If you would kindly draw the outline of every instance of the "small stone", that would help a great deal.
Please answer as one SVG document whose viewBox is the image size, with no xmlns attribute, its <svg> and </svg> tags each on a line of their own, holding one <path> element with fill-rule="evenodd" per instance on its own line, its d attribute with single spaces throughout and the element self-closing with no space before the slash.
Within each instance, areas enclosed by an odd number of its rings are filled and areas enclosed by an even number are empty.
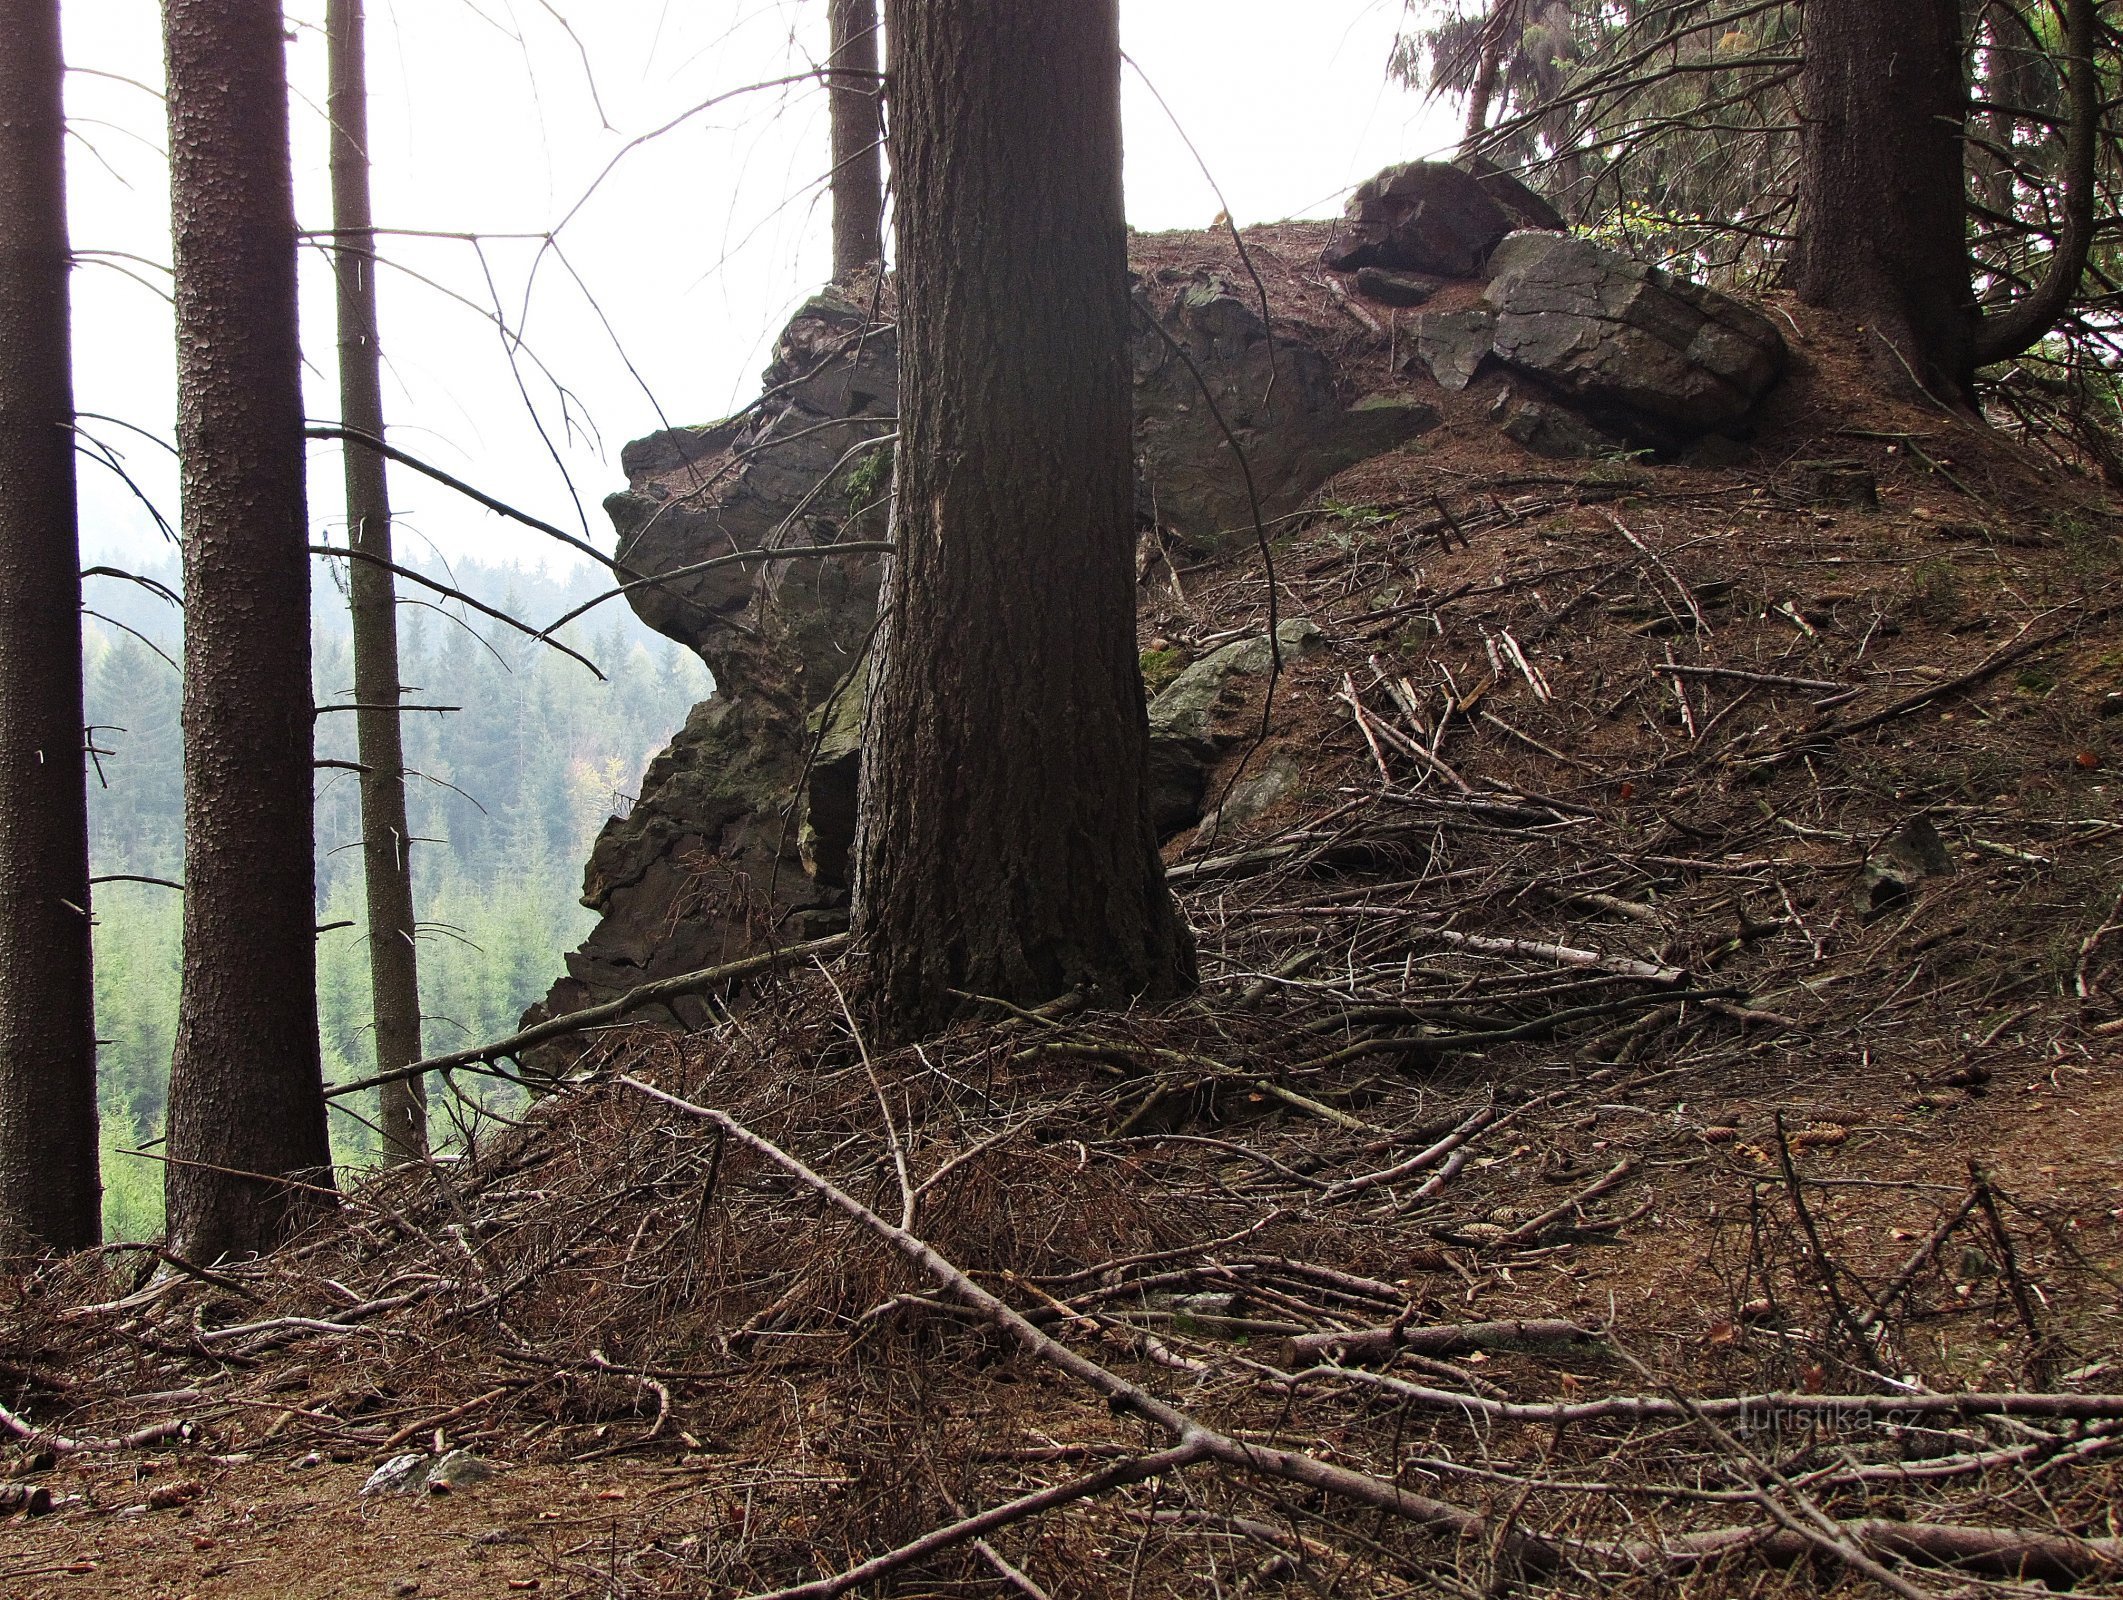
<svg viewBox="0 0 2123 1600">
<path fill-rule="evenodd" d="M 1875 509 L 1880 504 L 1876 474 L 1856 461 L 1818 460 L 1795 462 L 1787 474 L 1787 487 L 1790 493 L 1807 504 L 1855 509 Z"/>
<path fill-rule="evenodd" d="M 320 1467 L 325 1464 L 326 1457 L 318 1451 L 312 1450 L 296 1460 L 292 1465 L 294 1470 L 308 1470 Z"/>
<path fill-rule="evenodd" d="M 1367 299 L 1392 307 L 1411 308 L 1426 304 L 1443 286 L 1443 280 L 1425 275 L 1400 272 L 1369 265 L 1359 270 L 1356 277 L 1357 291 Z"/>
<path fill-rule="evenodd" d="M 390 1458 L 373 1471 L 359 1492 L 361 1496 L 408 1493 L 418 1489 L 426 1478 L 430 1458 L 423 1453 L 408 1453 Z"/>
<path fill-rule="evenodd" d="M 449 1452 L 438 1459 L 428 1471 L 425 1481 L 430 1494 L 446 1494 L 489 1481 L 495 1476 L 494 1467 L 468 1450 L 460 1448 Z"/>
<path fill-rule="evenodd" d="M 392 1587 L 391 1593 L 397 1597 L 417 1597 L 421 1591 L 421 1583 L 416 1579 L 408 1578 L 397 1581 Z"/>
</svg>

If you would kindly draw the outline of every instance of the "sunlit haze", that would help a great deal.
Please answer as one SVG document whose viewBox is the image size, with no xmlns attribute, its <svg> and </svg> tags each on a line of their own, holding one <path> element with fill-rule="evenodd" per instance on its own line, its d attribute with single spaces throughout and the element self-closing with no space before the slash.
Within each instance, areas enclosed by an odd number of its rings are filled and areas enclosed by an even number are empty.
<svg viewBox="0 0 2123 1600">
<path fill-rule="evenodd" d="M 619 446 L 666 423 L 711 421 L 751 398 L 775 330 L 829 271 L 825 93 L 809 82 L 739 94 L 629 151 L 627 144 L 717 95 L 809 69 L 823 56 L 824 0 L 369 0 L 376 216 L 384 228 L 482 238 L 388 237 L 381 287 L 387 397 L 395 441 L 505 498 L 610 544 L 597 500 L 619 484 Z M 1124 0 L 1128 216 L 1141 230 L 1207 226 L 1220 204 L 1144 77 L 1156 85 L 1243 223 L 1336 213 L 1349 187 L 1382 166 L 1448 145 L 1455 117 L 1385 76 L 1402 0 L 1328 0 L 1295 9 L 1279 0 Z M 167 452 L 132 429 L 168 438 L 173 402 L 159 12 L 152 0 L 65 0 L 73 237 L 84 262 L 74 285 L 79 405 L 137 485 L 174 522 L 174 471 Z M 393 485 L 408 553 L 536 563 L 567 553 L 395 468 Z M 304 228 L 328 228 L 322 0 L 290 5 L 297 204 Z M 89 553 L 143 555 L 163 537 L 114 471 L 83 462 L 84 543 Z M 311 416 L 336 416 L 330 283 L 323 257 L 309 249 L 302 265 Z M 339 523 L 337 457 L 324 446 L 313 453 L 312 524 Z"/>
</svg>

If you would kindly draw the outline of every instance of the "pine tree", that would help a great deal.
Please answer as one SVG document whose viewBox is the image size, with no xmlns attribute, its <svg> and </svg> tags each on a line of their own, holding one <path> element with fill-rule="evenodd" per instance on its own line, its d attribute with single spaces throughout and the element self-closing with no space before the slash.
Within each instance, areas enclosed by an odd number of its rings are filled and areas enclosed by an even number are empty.
<svg viewBox="0 0 2123 1600">
<path fill-rule="evenodd" d="M 1146 711 L 1135 636 L 1133 446 L 1115 0 L 1056 7 L 1041 0 L 897 0 L 890 8 L 901 345 L 896 544 L 869 693 L 852 930 L 885 1031 L 905 1035 L 939 1023 L 957 1007 L 952 989 L 1038 1004 L 1079 986 L 1110 1003 L 1170 996 L 1193 983 L 1193 949 L 1165 882 L 1148 803 Z"/>
<path fill-rule="evenodd" d="M 64 174 L 63 68 L 58 0 L 0 0 L 0 425 L 0 1226 L 33 1242 L 66 1250 L 92 1246 L 100 1236 L 89 872 L 84 768 L 82 651 Z"/>
<path fill-rule="evenodd" d="M 185 923 L 180 1011 L 169 1093 L 165 1192 L 172 1249 L 199 1262 L 269 1248 L 314 1213 L 331 1179 L 316 1016 L 309 563 L 293 209 L 283 22 L 279 0 L 166 0 L 164 18 L 174 252 L 184 569 Z"/>
</svg>

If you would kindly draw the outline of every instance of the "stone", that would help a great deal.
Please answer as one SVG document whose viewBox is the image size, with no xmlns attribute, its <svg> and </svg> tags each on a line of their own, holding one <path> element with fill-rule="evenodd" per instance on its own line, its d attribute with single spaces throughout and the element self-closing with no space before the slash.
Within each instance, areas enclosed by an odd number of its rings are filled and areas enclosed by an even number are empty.
<svg viewBox="0 0 2123 1600">
<path fill-rule="evenodd" d="M 699 566 L 731 553 L 883 540 L 897 394 L 897 336 L 889 290 L 876 300 L 829 291 L 802 306 L 777 342 L 759 402 L 713 426 L 670 429 L 626 447 L 627 488 L 607 501 L 627 573 L 629 603 L 648 625 L 698 652 L 717 686 L 649 769 L 632 809 L 607 821 L 585 870 L 582 900 L 600 919 L 524 1026 L 610 1000 L 646 982 L 737 960 L 778 939 L 817 937 L 846 927 L 863 693 L 859 669 L 876 616 L 882 569 L 878 554 Z M 1438 426 L 1438 409 L 1401 393 L 1362 395 L 1302 328 L 1264 323 L 1250 287 L 1212 270 L 1161 269 L 1136 285 L 1144 325 L 1131 338 L 1142 522 L 1200 550 L 1256 538 L 1245 478 L 1194 376 L 1198 372 L 1245 451 L 1266 520 L 1299 510 L 1331 475 Z M 633 1014 L 632 1023 L 676 1032 L 704 1028 L 734 996 L 686 995 Z M 582 1038 L 552 1040 L 524 1058 L 528 1072 L 552 1080 L 573 1070 L 589 1046 Z M 1169 774 L 1183 801 L 1167 809 L 1176 830 L 1199 815 L 1199 760 Z"/>
<path fill-rule="evenodd" d="M 1476 178 L 1483 190 L 1512 220 L 1516 228 L 1562 232 L 1568 232 L 1568 222 L 1554 205 L 1512 173 L 1484 156 L 1477 155 L 1464 161 L 1465 168 Z"/>
<path fill-rule="evenodd" d="M 1350 402 L 1330 358 L 1315 342 L 1285 327 L 1272 338 L 1250 293 L 1214 271 L 1183 279 L 1176 287 L 1137 288 L 1139 317 L 1159 322 L 1169 339 L 1140 329 L 1133 340 L 1139 508 L 1144 518 L 1201 550 L 1256 538 L 1247 484 L 1217 417 L 1218 411 L 1244 450 L 1264 521 L 1296 511 L 1334 473 L 1392 449 L 1439 425 L 1436 409 L 1393 395 Z M 1216 400 L 1213 412 L 1201 392 L 1205 385 Z"/>
<path fill-rule="evenodd" d="M 1386 169 L 1357 189 L 1348 204 L 1344 225 L 1323 252 L 1323 263 L 1332 270 L 1353 272 L 1367 266 L 1430 273 L 1450 278 L 1480 277 L 1494 248 L 1514 227 L 1514 218 L 1491 197 L 1477 177 L 1446 162 L 1416 162 Z"/>
<path fill-rule="evenodd" d="M 1277 752 L 1259 772 L 1240 779 L 1222 801 L 1217 814 L 1203 824 L 1204 831 L 1213 826 L 1220 831 L 1241 827 L 1258 819 L 1297 790 L 1301 776 L 1297 762 L 1288 752 Z"/>
<path fill-rule="evenodd" d="M 1949 850 L 1929 819 L 1921 814 L 1910 819 L 1880 853 L 1875 854 L 1861 870 L 1855 884 L 1855 894 L 1868 922 L 1908 901 L 1924 879 L 1954 875 L 1956 868 Z"/>
<path fill-rule="evenodd" d="M 851 887 L 850 861 L 856 824 L 861 738 L 870 659 L 865 657 L 810 716 L 806 730 L 813 742 L 812 766 L 804 800 L 804 820 L 798 846 L 815 883 L 828 890 L 844 891 Z"/>
<path fill-rule="evenodd" d="M 1852 509 L 1877 509 L 1879 502 L 1877 478 L 1874 473 L 1860 462 L 1840 460 L 1795 461 L 1787 471 L 1785 485 L 1790 494 L 1807 504 Z"/>
<path fill-rule="evenodd" d="M 497 1475 L 492 1465 L 469 1450 L 459 1448 L 447 1452 L 435 1461 L 426 1474 L 425 1487 L 430 1494 L 444 1495 L 483 1484 L 492 1480 Z"/>
<path fill-rule="evenodd" d="M 1627 442 L 1599 429 L 1577 411 L 1538 397 L 1518 396 L 1503 411 L 1498 425 L 1502 433 L 1534 454 L 1549 459 L 1597 460 L 1628 450 Z"/>
<path fill-rule="evenodd" d="M 1196 824 L 1202 817 L 1209 774 L 1225 751 L 1244 735 L 1239 714 L 1251 700 L 1238 681 L 1266 676 L 1274 662 L 1265 634 L 1226 644 L 1185 669 L 1149 705 L 1152 816 L 1161 837 L 1168 837 Z M 1314 622 L 1293 617 L 1280 623 L 1276 635 L 1286 662 L 1298 659 L 1319 646 L 1325 636 Z"/>
<path fill-rule="evenodd" d="M 1357 291 L 1366 298 L 1392 307 L 1411 308 L 1426 304 L 1444 285 L 1443 280 L 1422 275 L 1399 272 L 1368 265 L 1356 272 Z"/>
<path fill-rule="evenodd" d="M 1415 338 L 1416 350 L 1408 365 L 1426 370 L 1443 387 L 1453 392 L 1465 391 L 1490 355 L 1497 322 L 1494 312 L 1477 308 L 1451 312 L 1427 313 L 1416 319 Z"/>
<path fill-rule="evenodd" d="M 1538 377 L 1605 424 L 1615 424 L 1635 439 L 1665 447 L 1743 422 L 1782 372 L 1787 347 L 1768 317 L 1728 297 L 1629 259 L 1584 239 L 1523 230 L 1503 241 L 1494 252 L 1485 298 L 1497 313 L 1493 353 L 1511 367 Z"/>
<path fill-rule="evenodd" d="M 425 1453 L 413 1452 L 392 1457 L 377 1467 L 363 1484 L 359 1494 L 364 1497 L 388 1494 L 411 1493 L 419 1489 L 426 1479 L 430 1459 Z"/>
</svg>

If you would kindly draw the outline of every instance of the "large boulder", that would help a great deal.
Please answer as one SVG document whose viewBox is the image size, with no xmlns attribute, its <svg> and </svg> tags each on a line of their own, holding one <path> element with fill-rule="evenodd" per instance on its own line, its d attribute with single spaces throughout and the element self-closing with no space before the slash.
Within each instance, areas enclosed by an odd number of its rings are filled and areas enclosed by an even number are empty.
<svg viewBox="0 0 2123 1600">
<path fill-rule="evenodd" d="M 1164 327 L 1164 336 L 1140 326 L 1133 342 L 1139 497 L 1144 519 L 1201 549 L 1255 536 L 1246 480 L 1217 416 L 1244 448 L 1263 519 L 1274 519 L 1299 508 L 1330 476 L 1438 426 L 1439 414 L 1428 405 L 1396 395 L 1376 395 L 1350 404 L 1331 359 L 1314 343 L 1283 327 L 1271 335 L 1255 300 L 1220 273 L 1204 271 L 1138 287 L 1139 315 Z M 1204 401 L 1205 386 L 1216 402 L 1214 412 Z"/>
<path fill-rule="evenodd" d="M 1503 241 L 1492 255 L 1485 297 L 1496 317 L 1491 350 L 1498 359 L 1572 399 L 1597 422 L 1654 445 L 1699 436 L 1743 422 L 1780 374 L 1786 357 L 1785 341 L 1769 318 L 1725 295 L 1674 277 L 1581 238 L 1524 230 Z"/>
<path fill-rule="evenodd" d="M 1481 276 L 1495 247 L 1516 228 L 1563 225 L 1553 208 L 1510 175 L 1488 166 L 1481 175 L 1446 162 L 1417 162 L 1389 168 L 1357 188 L 1349 203 L 1343 227 L 1322 253 L 1324 262 L 1333 271 L 1355 271 L 1368 267 L 1429 273 L 1461 279 Z"/>
</svg>

